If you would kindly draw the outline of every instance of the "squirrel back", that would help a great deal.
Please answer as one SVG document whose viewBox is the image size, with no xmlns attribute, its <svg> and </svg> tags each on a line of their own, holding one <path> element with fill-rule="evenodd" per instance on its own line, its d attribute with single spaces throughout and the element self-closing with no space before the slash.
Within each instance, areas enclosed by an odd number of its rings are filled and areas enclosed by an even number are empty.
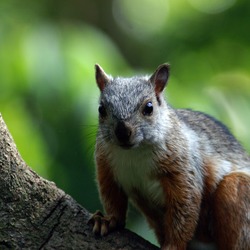
<svg viewBox="0 0 250 250">
<path fill-rule="evenodd" d="M 204 113 L 198 111 L 194 111 L 189 109 L 177 109 L 176 112 L 180 120 L 181 120 L 190 128 L 198 134 L 201 147 L 201 150 L 208 153 L 210 155 L 216 156 L 222 159 L 222 158 L 233 163 L 241 169 L 250 169 L 249 165 L 250 161 L 250 157 L 238 141 L 232 134 L 226 126 L 222 123 L 213 117 Z"/>
</svg>

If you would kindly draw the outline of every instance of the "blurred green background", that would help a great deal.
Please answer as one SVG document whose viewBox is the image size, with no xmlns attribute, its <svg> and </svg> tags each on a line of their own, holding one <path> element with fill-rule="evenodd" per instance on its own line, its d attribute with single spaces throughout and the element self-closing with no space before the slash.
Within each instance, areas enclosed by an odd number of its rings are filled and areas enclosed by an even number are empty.
<svg viewBox="0 0 250 250">
<path fill-rule="evenodd" d="M 72 196 L 81 204 L 92 212 L 101 207 L 94 179 L 95 177 L 93 155 L 95 136 L 97 125 L 97 112 L 99 92 L 94 80 L 94 64 L 99 63 L 108 74 L 116 75 L 151 74 L 160 63 L 167 62 L 171 63 L 171 77 L 166 92 L 167 97 L 172 106 L 196 109 L 210 114 L 227 124 L 246 149 L 250 152 L 250 31 L 250 2 L 246 0 L 113 0 L 74 0 L 70 1 L 48 0 L 41 1 L 29 0 L 0 0 L 0 111 L 17 144 L 18 148 L 27 164 L 42 176 L 54 182 Z M 128 227 L 154 243 L 155 239 L 143 220 L 134 209 L 130 209 Z"/>
</svg>

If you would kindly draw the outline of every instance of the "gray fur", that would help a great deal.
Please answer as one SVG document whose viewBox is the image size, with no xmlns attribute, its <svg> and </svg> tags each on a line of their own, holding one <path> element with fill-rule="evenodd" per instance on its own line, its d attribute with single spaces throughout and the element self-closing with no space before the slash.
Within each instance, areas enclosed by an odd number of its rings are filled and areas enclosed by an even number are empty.
<svg viewBox="0 0 250 250">
<path fill-rule="evenodd" d="M 202 146 L 201 150 L 206 152 L 206 144 L 209 144 L 211 152 L 208 154 L 218 155 L 218 157 L 223 158 L 234 163 L 243 167 L 250 167 L 250 157 L 246 152 L 241 145 L 231 133 L 227 127 L 223 124 L 214 118 L 208 115 L 198 111 L 194 111 L 189 109 L 177 109 L 176 113 L 180 120 L 182 121 L 199 136 L 199 142 Z"/>
<path fill-rule="evenodd" d="M 136 131 L 135 136 L 141 137 L 142 132 L 148 138 L 157 138 L 158 135 L 165 132 L 161 130 L 163 126 L 168 127 L 169 131 L 166 132 L 170 135 L 166 137 L 166 141 L 174 135 L 171 134 L 177 132 L 182 123 L 184 123 L 186 127 L 195 133 L 199 139 L 200 149 L 203 154 L 207 152 L 207 155 L 216 155 L 220 158 L 230 161 L 238 165 L 240 161 L 242 167 L 248 166 L 250 161 L 249 157 L 240 144 L 230 132 L 226 126 L 212 117 L 201 112 L 189 110 L 190 109 L 174 109 L 164 100 L 163 96 L 160 96 L 162 103 L 156 102 L 157 101 L 154 90 L 154 86 L 150 81 L 150 76 L 136 76 L 129 78 L 125 78 L 121 77 L 111 78 L 109 82 L 101 93 L 100 101 L 106 108 L 110 116 L 107 123 L 102 124 L 105 138 L 112 138 L 112 131 L 117 122 L 121 120 L 129 121 Z M 161 109 L 154 110 L 155 114 L 154 113 L 155 118 L 150 120 L 146 120 L 139 115 L 138 111 L 145 100 L 155 100 L 154 107 L 155 109 L 161 106 L 164 114 L 160 114 Z M 169 117 L 157 117 L 160 115 L 164 115 Z M 164 120 L 167 124 L 162 124 Z M 148 136 L 150 132 L 152 136 Z"/>
<path fill-rule="evenodd" d="M 215 156 L 222 160 L 229 161 L 237 165 L 241 168 L 249 167 L 250 158 L 240 144 L 230 132 L 226 126 L 212 117 L 201 112 L 184 109 L 173 109 L 165 100 L 161 93 L 157 98 L 154 89 L 154 84 L 150 81 L 152 77 L 146 76 L 135 76 L 129 78 L 117 77 L 115 78 L 109 77 L 110 81 L 107 83 L 105 88 L 101 92 L 100 103 L 104 105 L 109 115 L 106 122 L 100 124 L 100 129 L 104 138 L 108 141 L 113 141 L 114 137 L 113 130 L 119 120 L 128 121 L 134 131 L 134 141 L 144 144 L 161 144 L 160 138 L 164 137 L 165 143 L 171 145 L 175 141 L 179 147 L 185 147 L 185 138 L 180 139 L 183 135 L 183 127 L 187 128 L 184 133 L 194 134 L 196 138 L 200 152 L 199 154 L 201 158 Z M 147 100 L 153 101 L 154 107 L 154 115 L 149 119 L 141 115 L 142 104 Z"/>
<path fill-rule="evenodd" d="M 145 98 L 150 97 L 149 93 L 153 93 L 153 86 L 148 82 L 146 77 L 139 77 L 125 78 L 117 77 L 110 81 L 104 90 L 101 97 L 101 102 L 104 102 L 106 106 L 110 111 L 111 114 L 116 118 L 120 120 L 125 120 L 131 117 Z M 129 98 L 127 97 L 129 93 Z M 140 95 L 137 94 L 140 93 Z"/>
</svg>

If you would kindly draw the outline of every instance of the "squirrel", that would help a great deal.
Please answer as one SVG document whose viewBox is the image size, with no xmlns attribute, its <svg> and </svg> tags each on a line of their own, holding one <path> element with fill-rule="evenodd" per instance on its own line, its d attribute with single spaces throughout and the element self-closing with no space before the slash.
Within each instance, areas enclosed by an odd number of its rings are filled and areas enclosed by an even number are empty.
<svg viewBox="0 0 250 250">
<path fill-rule="evenodd" d="M 95 234 L 103 236 L 114 230 L 123 228 L 125 224 L 129 199 L 146 218 L 150 226 L 154 231 L 161 248 L 165 250 L 175 250 L 190 249 L 192 242 L 196 241 L 211 243 L 218 249 L 250 249 L 250 157 L 225 125 L 209 115 L 189 109 L 176 109 L 169 105 L 163 95 L 164 89 L 168 84 L 170 64 L 161 64 L 151 76 L 115 77 L 106 74 L 99 65 L 95 65 L 96 82 L 100 90 L 99 121 L 95 150 L 95 157 L 100 198 L 104 207 L 105 215 L 98 210 L 89 220 Z"/>
</svg>

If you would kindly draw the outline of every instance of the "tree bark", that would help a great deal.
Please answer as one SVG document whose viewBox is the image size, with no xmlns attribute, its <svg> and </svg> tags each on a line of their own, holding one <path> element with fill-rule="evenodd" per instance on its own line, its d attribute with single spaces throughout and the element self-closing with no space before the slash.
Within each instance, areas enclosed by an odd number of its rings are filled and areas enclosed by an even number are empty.
<svg viewBox="0 0 250 250">
<path fill-rule="evenodd" d="M 126 229 L 115 232 L 103 238 L 94 236 L 90 228 L 87 223 L 91 215 L 87 210 L 82 207 L 72 198 L 63 191 L 56 187 L 54 183 L 44 179 L 36 174 L 32 169 L 27 166 L 21 157 L 0 113 L 0 207 L 0 249 L 105 249 L 149 249 L 156 250 L 158 248 L 135 234 Z"/>
</svg>

